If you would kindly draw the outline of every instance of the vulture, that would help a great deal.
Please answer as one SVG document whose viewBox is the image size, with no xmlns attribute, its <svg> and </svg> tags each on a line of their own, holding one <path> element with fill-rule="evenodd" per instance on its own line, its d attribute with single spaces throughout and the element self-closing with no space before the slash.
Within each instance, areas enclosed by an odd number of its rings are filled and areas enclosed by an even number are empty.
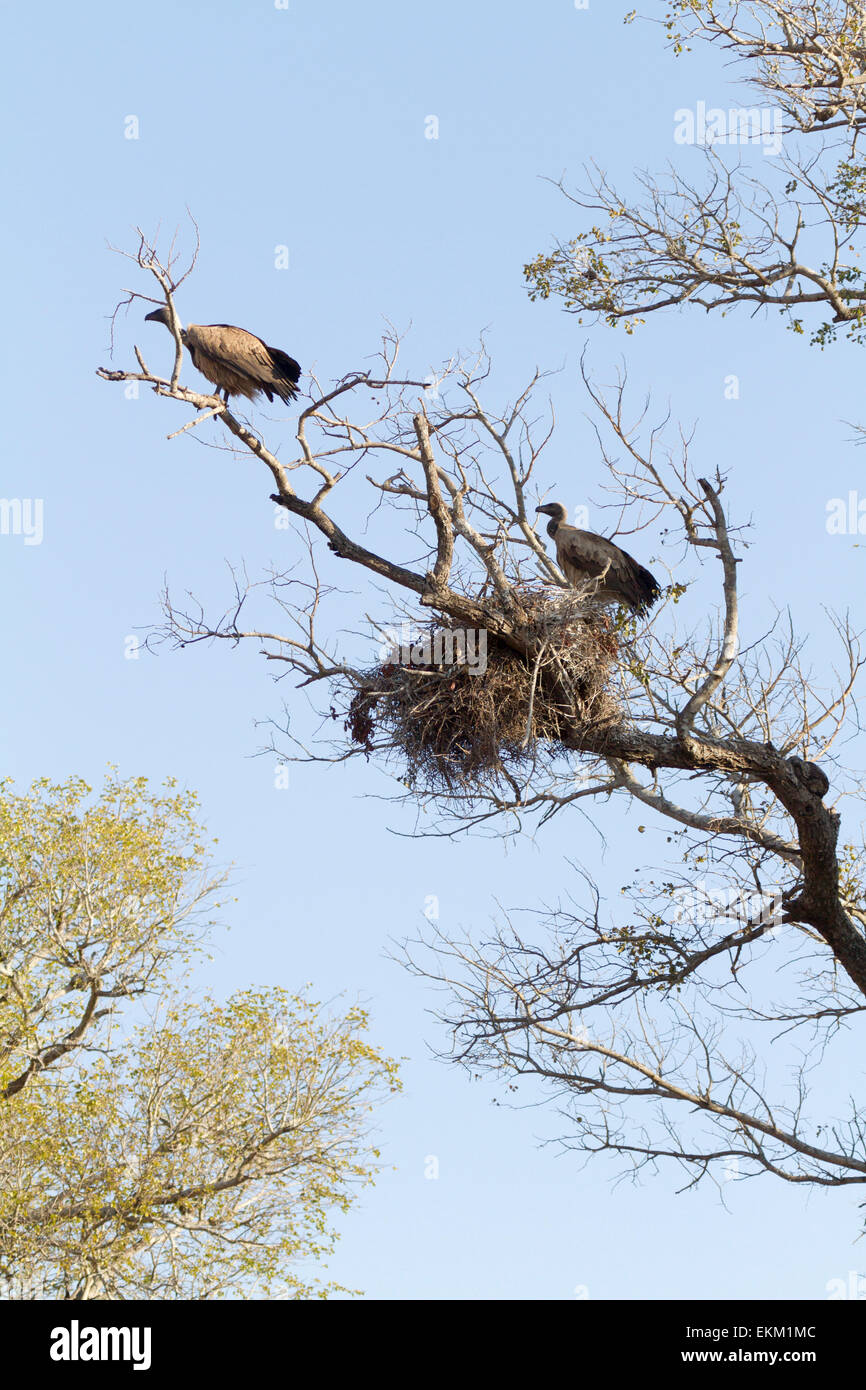
<svg viewBox="0 0 866 1390">
<path fill-rule="evenodd" d="M 599 581 L 595 593 L 596 598 L 626 605 L 637 615 L 647 611 L 659 597 L 660 588 L 654 576 L 610 540 L 590 532 L 584 531 L 566 523 L 567 511 L 561 502 L 539 506 L 536 511 L 552 517 L 546 528 L 549 536 L 555 541 L 557 564 L 571 584 L 579 589 L 595 578 Z"/>
<path fill-rule="evenodd" d="M 271 403 L 275 394 L 286 404 L 297 394 L 297 384 L 301 371 L 299 364 L 282 350 L 268 346 L 260 339 L 246 330 L 228 324 L 190 325 L 181 330 L 181 339 L 190 354 L 194 367 L 217 388 L 217 395 L 222 391 L 227 404 L 230 394 L 254 399 L 262 392 Z M 161 323 L 171 329 L 167 306 L 162 306 L 145 316 L 146 320 Z"/>
</svg>

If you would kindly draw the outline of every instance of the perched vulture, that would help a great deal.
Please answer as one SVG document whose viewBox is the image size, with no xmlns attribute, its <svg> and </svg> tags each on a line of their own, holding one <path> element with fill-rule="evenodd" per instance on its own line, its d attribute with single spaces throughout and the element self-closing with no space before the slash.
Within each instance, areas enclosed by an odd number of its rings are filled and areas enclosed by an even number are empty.
<svg viewBox="0 0 866 1390">
<path fill-rule="evenodd" d="M 231 394 L 253 399 L 262 392 L 271 403 L 275 394 L 286 404 L 297 394 L 297 384 L 301 371 L 299 364 L 282 350 L 268 346 L 259 338 L 245 330 L 228 324 L 191 325 L 181 331 L 181 338 L 191 357 L 194 367 L 223 393 L 226 403 Z M 171 329 L 167 307 L 163 306 L 146 315 L 146 320 L 161 323 Z"/>
<path fill-rule="evenodd" d="M 599 580 L 594 597 L 603 600 L 611 600 L 625 605 L 638 614 L 648 610 L 659 597 L 660 589 L 656 579 L 627 553 L 611 541 L 593 533 L 581 530 L 566 523 L 567 510 L 560 502 L 539 506 L 536 510 L 552 518 L 547 527 L 547 533 L 555 542 L 557 562 L 565 576 L 573 586 L 581 588 L 594 579 Z"/>
</svg>

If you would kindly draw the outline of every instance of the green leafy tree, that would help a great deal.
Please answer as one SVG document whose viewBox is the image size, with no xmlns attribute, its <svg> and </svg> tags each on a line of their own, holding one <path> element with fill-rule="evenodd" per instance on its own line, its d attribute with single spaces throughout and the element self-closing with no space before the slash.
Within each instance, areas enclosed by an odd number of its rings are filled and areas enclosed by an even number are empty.
<svg viewBox="0 0 866 1390">
<path fill-rule="evenodd" d="M 111 776 L 97 799 L 79 778 L 56 786 L 43 779 L 22 796 L 5 783 L 0 800 L 0 1267 L 7 1298 L 87 1299 L 327 1296 L 333 1285 L 320 1281 L 315 1269 L 334 1246 L 333 1214 L 348 1209 L 361 1187 L 373 1180 L 378 1154 L 369 1141 L 370 1112 L 398 1084 L 395 1067 L 364 1039 L 368 1018 L 357 1008 L 332 1017 L 314 1001 L 277 987 L 237 992 L 223 1004 L 182 993 L 184 969 L 205 944 L 222 879 L 210 872 L 194 796 L 169 784 L 162 794 L 152 792 L 144 778 L 121 781 Z M 152 1002 L 137 1020 L 121 1017 L 121 1007 Z"/>
</svg>

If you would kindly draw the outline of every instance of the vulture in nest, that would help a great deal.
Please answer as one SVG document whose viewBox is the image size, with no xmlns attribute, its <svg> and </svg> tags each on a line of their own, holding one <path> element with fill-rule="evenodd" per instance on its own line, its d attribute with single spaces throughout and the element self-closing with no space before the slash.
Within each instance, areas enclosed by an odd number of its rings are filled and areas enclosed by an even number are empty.
<svg viewBox="0 0 866 1390">
<path fill-rule="evenodd" d="M 636 614 L 646 612 L 660 596 L 660 588 L 654 576 L 610 540 L 590 532 L 581 530 L 566 523 L 567 510 L 560 502 L 538 506 L 537 511 L 552 518 L 545 529 L 555 543 L 557 563 L 567 579 L 576 588 L 588 586 L 594 578 L 598 583 L 593 597 L 602 601 L 615 601 L 628 607 Z"/>
<path fill-rule="evenodd" d="M 217 388 L 217 394 L 222 393 L 227 404 L 230 395 L 238 395 L 253 400 L 262 392 L 271 403 L 275 394 L 286 404 L 296 396 L 301 369 L 298 363 L 282 350 L 269 346 L 250 332 L 228 324 L 190 325 L 181 330 L 181 339 L 190 354 L 194 367 Z M 163 306 L 145 316 L 147 321 L 155 321 L 171 328 L 167 307 Z"/>
</svg>

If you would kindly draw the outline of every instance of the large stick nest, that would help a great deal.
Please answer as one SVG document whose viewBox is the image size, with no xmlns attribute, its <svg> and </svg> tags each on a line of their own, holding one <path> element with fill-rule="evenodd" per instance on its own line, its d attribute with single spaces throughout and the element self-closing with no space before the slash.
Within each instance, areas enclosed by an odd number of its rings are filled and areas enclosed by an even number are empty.
<svg viewBox="0 0 866 1390">
<path fill-rule="evenodd" d="M 387 750 L 401 762 L 404 782 L 427 793 L 443 792 L 465 796 L 481 783 L 495 787 L 541 757 L 553 757 L 561 752 L 563 739 L 581 727 L 603 728 L 622 720 L 622 708 L 607 686 L 620 649 L 612 621 L 600 607 L 575 594 L 526 589 L 519 595 L 524 616 L 521 635 L 536 654 L 531 660 L 486 632 L 486 668 L 473 670 L 466 662 L 440 659 L 452 654 L 459 625 L 442 616 L 413 627 L 411 653 L 397 652 L 363 674 L 363 683 L 349 705 L 345 726 L 353 742 L 368 752 Z"/>
</svg>

